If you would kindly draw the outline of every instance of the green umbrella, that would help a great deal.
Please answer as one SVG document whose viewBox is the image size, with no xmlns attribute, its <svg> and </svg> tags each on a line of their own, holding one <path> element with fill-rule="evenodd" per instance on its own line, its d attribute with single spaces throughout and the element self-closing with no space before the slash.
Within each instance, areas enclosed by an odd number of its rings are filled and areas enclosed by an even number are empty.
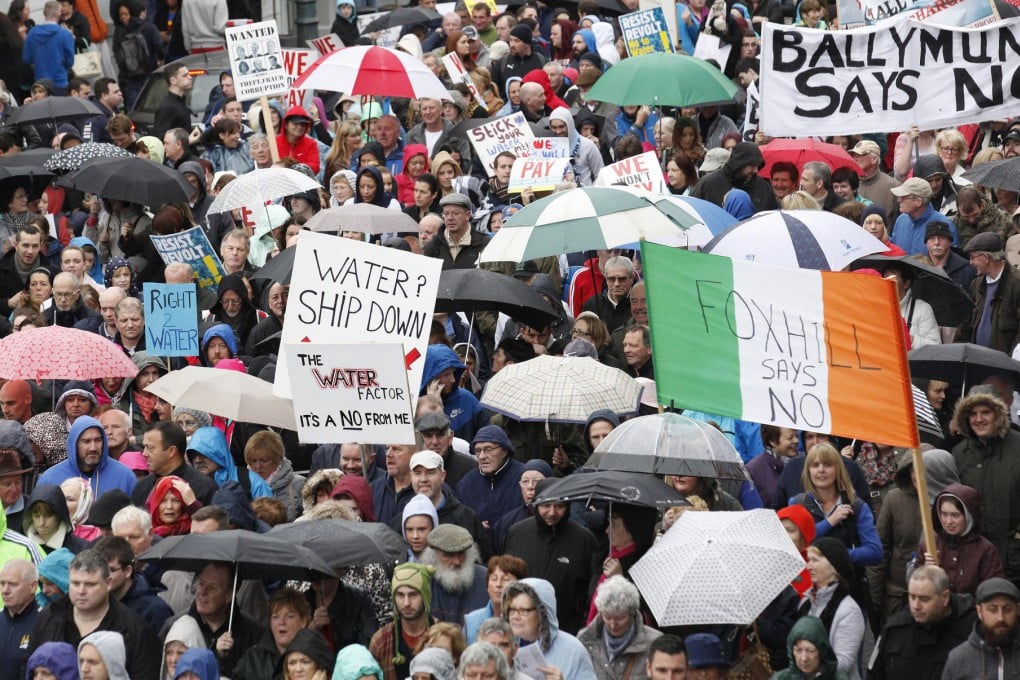
<svg viewBox="0 0 1020 680">
<path fill-rule="evenodd" d="M 733 100 L 738 88 L 722 74 L 718 68 L 704 60 L 694 57 L 669 53 L 655 53 L 625 59 L 601 76 L 586 96 L 586 100 L 607 102 L 622 106 L 629 105 L 670 106 L 682 107 L 725 103 Z"/>
</svg>

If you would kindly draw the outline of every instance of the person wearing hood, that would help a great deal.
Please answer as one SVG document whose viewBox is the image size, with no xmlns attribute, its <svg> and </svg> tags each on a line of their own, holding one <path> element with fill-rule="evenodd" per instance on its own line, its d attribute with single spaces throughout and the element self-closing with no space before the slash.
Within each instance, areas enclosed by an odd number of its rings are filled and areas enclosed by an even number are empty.
<svg viewBox="0 0 1020 680">
<path fill-rule="evenodd" d="M 195 160 L 190 160 L 182 163 L 176 168 L 194 188 L 194 193 L 189 197 L 188 204 L 191 210 L 193 223 L 202 223 L 214 198 L 208 195 L 205 179 L 205 170 L 202 165 Z M 191 225 L 185 224 L 184 228 L 190 228 Z"/>
<path fill-rule="evenodd" d="M 377 522 L 375 513 L 371 489 L 364 477 L 353 475 L 342 475 L 337 481 L 329 493 L 329 497 L 346 505 L 355 515 L 359 521 L 368 522 Z"/>
<path fill-rule="evenodd" d="M 306 110 L 300 106 L 294 106 L 288 110 L 283 119 L 283 129 L 277 137 L 277 144 L 282 158 L 289 157 L 300 163 L 304 163 L 310 167 L 314 174 L 318 174 L 321 166 L 318 146 L 315 140 L 307 134 L 311 128 L 312 120 Z"/>
<path fill-rule="evenodd" d="M 787 647 L 788 657 L 792 662 L 791 666 L 773 675 L 771 680 L 846 680 L 847 676 L 838 670 L 838 662 L 821 620 L 813 615 L 802 618 L 795 623 L 787 638 Z"/>
<path fill-rule="evenodd" d="M 105 288 L 103 267 L 98 248 L 92 240 L 84 236 L 78 236 L 71 239 L 67 245 L 79 247 L 82 251 L 83 263 L 80 274 L 77 269 L 68 269 L 82 280 L 84 284 L 92 285 L 100 294 Z M 93 258 L 91 267 L 87 266 L 89 257 Z"/>
<path fill-rule="evenodd" d="M 1020 433 L 1010 427 L 1008 408 L 997 396 L 978 392 L 959 399 L 954 414 L 954 427 L 965 437 L 952 450 L 961 484 L 977 490 L 980 494 L 980 514 L 975 514 L 980 533 L 998 547 L 1007 579 L 1020 581 L 1020 492 Z"/>
<path fill-rule="evenodd" d="M 557 617 L 559 593 L 552 583 L 542 578 L 530 577 L 509 584 L 504 588 L 503 595 L 502 618 L 509 623 L 520 647 L 535 643 L 549 666 L 555 667 L 563 677 L 572 680 L 594 680 L 598 677 L 592 664 L 592 660 L 584 646 L 578 639 L 561 628 Z"/>
<path fill-rule="evenodd" d="M 419 396 L 429 393 L 434 394 L 443 400 L 444 412 L 449 419 L 456 436 L 469 440 L 485 423 L 484 411 L 476 397 L 467 390 L 459 386 L 462 374 L 466 369 L 465 365 L 450 347 L 440 344 L 431 344 L 427 349 Z"/>
<path fill-rule="evenodd" d="M 408 545 L 407 556 L 407 562 L 416 563 L 421 562 L 421 556 L 428 546 L 428 535 L 439 525 L 439 521 L 435 506 L 430 498 L 423 494 L 415 494 L 404 507 L 401 518 L 401 533 Z"/>
<path fill-rule="evenodd" d="M 369 203 L 384 208 L 400 209 L 399 203 L 386 191 L 380 167 L 372 166 L 364 166 L 357 172 L 356 181 L 356 192 L 352 203 Z"/>
<path fill-rule="evenodd" d="M 996 547 L 978 531 L 981 509 L 980 494 L 973 488 L 959 484 L 951 484 L 936 496 L 931 512 L 936 536 L 937 562 L 927 550 L 923 537 L 916 550 L 917 557 L 913 566 L 917 568 L 923 565 L 938 566 L 945 570 L 952 593 L 974 594 L 979 584 L 989 578 L 1003 576 L 1003 565 Z"/>
<path fill-rule="evenodd" d="M 59 548 L 37 562 L 39 577 L 39 589 L 35 596 L 36 601 L 41 610 L 66 596 L 69 591 L 69 566 L 75 555 L 65 548 Z"/>
<path fill-rule="evenodd" d="M 570 519 L 569 504 L 556 502 L 544 502 L 535 506 L 535 517 L 521 521 L 509 528 L 503 551 L 525 560 L 530 576 L 547 580 L 555 587 L 556 611 L 560 612 L 563 630 L 578 631 L 584 623 L 588 603 L 589 585 L 593 575 L 601 571 L 602 555 L 596 538 L 588 529 Z M 544 489 L 551 483 L 544 479 L 536 489 L 536 498 L 540 498 Z M 504 616 L 508 613 L 504 604 Z"/>
<path fill-rule="evenodd" d="M 429 680 L 455 680 L 457 676 L 454 661 L 449 651 L 440 647 L 426 647 L 411 660 L 409 670 L 412 678 L 427 674 Z"/>
<path fill-rule="evenodd" d="M 158 164 L 162 165 L 165 160 L 165 149 L 162 141 L 153 136 L 141 136 L 135 144 L 135 153 L 140 157 L 149 159 Z"/>
<path fill-rule="evenodd" d="M 75 45 L 73 35 L 58 23 L 61 11 L 59 3 L 47 3 L 43 9 L 43 21 L 32 28 L 25 40 L 22 51 L 22 60 L 33 68 L 36 79 L 50 79 L 60 95 L 66 94 L 69 82 L 68 75 L 74 64 Z"/>
<path fill-rule="evenodd" d="M 215 655 L 212 651 L 203 647 L 189 649 L 182 654 L 176 665 L 176 670 L 170 680 L 219 680 L 220 675 Z"/>
<path fill-rule="evenodd" d="M 56 414 L 63 417 L 68 428 L 72 425 L 77 418 L 84 415 L 91 415 L 97 404 L 97 399 L 94 393 L 94 386 L 88 381 L 74 380 L 68 382 L 57 401 L 54 410 Z"/>
<path fill-rule="evenodd" d="M 238 347 L 236 333 L 229 323 L 216 323 L 204 331 L 200 345 L 200 358 L 203 366 L 214 367 L 222 360 L 235 358 L 238 353 Z"/>
<path fill-rule="evenodd" d="M 951 216 L 955 215 L 957 211 L 956 203 L 958 187 L 948 172 L 941 158 L 935 154 L 925 154 L 918 157 L 914 164 L 913 176 L 925 179 L 931 187 L 932 194 L 931 204 L 934 209 L 944 215 Z"/>
<path fill-rule="evenodd" d="M 484 527 L 490 530 L 501 517 L 515 509 L 519 503 L 519 484 L 521 476 L 525 469 L 524 464 L 515 458 L 516 450 L 506 433 L 497 425 L 486 425 L 478 430 L 471 442 L 471 452 L 478 461 L 478 468 L 468 472 L 456 487 L 456 493 L 462 502 L 475 510 Z"/>
<path fill-rule="evenodd" d="M 778 205 L 769 181 L 758 174 L 764 166 L 764 159 L 758 147 L 754 143 L 740 142 L 732 149 L 730 157 L 721 168 L 700 179 L 691 194 L 692 197 L 708 200 L 720 206 L 724 205 L 727 192 L 735 188 L 746 191 L 756 212 L 778 209 Z"/>
<path fill-rule="evenodd" d="M 724 210 L 740 221 L 747 219 L 753 216 L 755 212 L 754 207 L 751 202 L 750 197 L 746 191 L 734 188 L 728 191 L 725 195 L 723 205 Z"/>
<path fill-rule="evenodd" d="M 301 509 L 301 498 L 300 491 L 305 482 L 305 477 L 295 474 L 291 461 L 284 456 L 284 447 L 280 435 L 270 430 L 259 430 L 247 440 L 244 449 L 244 459 L 250 470 L 259 475 L 272 489 L 274 496 L 287 507 L 288 521 L 294 521 Z"/>
<path fill-rule="evenodd" d="M 39 484 L 53 484 L 58 485 L 68 478 L 74 476 L 88 479 L 94 497 L 98 497 L 103 493 L 116 487 L 130 494 L 135 486 L 136 478 L 130 469 L 109 457 L 106 433 L 99 421 L 89 416 L 84 415 L 77 418 L 71 426 L 68 437 L 68 456 L 66 460 L 46 470 L 39 478 Z"/>
<path fill-rule="evenodd" d="M 276 667 L 274 676 L 283 680 L 324 680 L 333 668 L 335 660 L 335 653 L 328 645 L 321 635 L 316 634 L 309 630 L 300 630 L 284 651 Z"/>
<path fill-rule="evenodd" d="M 805 562 L 807 562 L 807 548 L 815 539 L 815 528 L 814 521 L 809 512 L 802 505 L 793 505 L 778 509 L 777 515 Z M 796 591 L 799 597 L 803 597 L 813 587 L 810 573 L 806 567 L 792 580 L 791 585 Z"/>
<path fill-rule="evenodd" d="M 277 246 L 277 241 L 273 234 L 287 223 L 291 216 L 287 209 L 283 206 L 273 204 L 256 211 L 254 232 L 251 239 L 248 261 L 257 268 L 264 266 L 268 258 Z"/>
<path fill-rule="evenodd" d="M 66 642 L 49 642 L 42 645 L 29 657 L 26 667 L 26 680 L 34 680 L 38 677 L 42 678 L 51 677 L 57 680 L 79 680 L 77 653 L 73 645 Z M 40 675 L 36 675 L 36 671 L 40 671 Z M 44 671 L 50 675 L 43 675 Z"/>
<path fill-rule="evenodd" d="M 56 549 L 63 547 L 76 554 L 88 547 L 88 543 L 74 534 L 64 494 L 59 486 L 51 484 L 38 484 L 29 498 L 23 520 L 24 534 L 39 545 L 46 555 Z"/>
<path fill-rule="evenodd" d="M 337 654 L 336 661 L 331 680 L 366 680 L 366 678 L 373 680 L 384 680 L 384 672 L 366 646 L 359 644 L 352 644 L 340 650 Z"/>
<path fill-rule="evenodd" d="M 331 28 L 332 33 L 337 35 L 345 46 L 352 46 L 356 44 L 360 36 L 360 32 L 357 26 L 357 9 L 353 0 L 338 0 L 336 4 L 336 15 Z"/>
<path fill-rule="evenodd" d="M 252 500 L 262 497 L 273 497 L 273 491 L 267 482 L 252 470 L 245 470 L 244 474 L 247 479 L 247 484 L 241 479 L 226 441 L 225 435 L 219 428 L 208 426 L 199 428 L 190 438 L 186 452 L 189 461 L 196 470 L 213 479 L 218 488 L 231 481 L 240 482 Z"/>
<path fill-rule="evenodd" d="M 566 107 L 562 106 L 554 109 L 549 116 L 549 127 L 554 136 L 567 138 L 572 167 L 576 182 L 581 186 L 592 186 L 604 165 L 599 148 L 589 139 L 577 133 L 572 115 Z"/>
<path fill-rule="evenodd" d="M 236 356 L 237 348 L 247 341 L 248 336 L 255 327 L 260 319 L 259 313 L 249 298 L 248 288 L 241 273 L 235 273 L 222 278 L 218 288 L 218 298 L 217 302 L 210 311 L 210 319 L 229 325 L 235 336 L 234 342 L 233 355 Z"/>
<path fill-rule="evenodd" d="M 123 636 L 119 633 L 105 630 L 98 630 L 82 639 L 78 646 L 78 666 L 81 677 L 85 680 L 131 680 L 126 669 L 126 650 Z"/>
<path fill-rule="evenodd" d="M 917 548 L 917 538 L 922 532 L 912 452 L 908 448 L 899 452 L 894 480 L 895 487 L 888 492 L 883 501 L 876 522 L 876 527 L 883 549 L 882 562 L 868 571 L 874 613 L 884 619 L 907 606 L 907 580 L 910 564 L 916 559 L 916 566 L 924 565 L 924 551 Z M 931 449 L 921 452 L 926 474 L 929 503 L 933 502 L 948 485 L 959 485 L 954 458 L 947 450 Z M 939 551 L 940 559 L 943 555 L 941 545 Z M 936 518 L 935 527 L 940 526 Z"/>
<path fill-rule="evenodd" d="M 164 637 L 163 648 L 159 680 L 172 680 L 176 677 L 176 667 L 183 655 L 192 649 L 204 649 L 206 644 L 196 619 L 188 615 L 183 615 L 175 620 Z"/>
<path fill-rule="evenodd" d="M 429 158 L 427 148 L 424 144 L 417 144 L 409 142 L 405 145 L 403 153 L 402 170 L 395 178 L 397 186 L 397 198 L 402 207 L 414 206 L 414 186 L 418 176 L 429 172 Z"/>
</svg>

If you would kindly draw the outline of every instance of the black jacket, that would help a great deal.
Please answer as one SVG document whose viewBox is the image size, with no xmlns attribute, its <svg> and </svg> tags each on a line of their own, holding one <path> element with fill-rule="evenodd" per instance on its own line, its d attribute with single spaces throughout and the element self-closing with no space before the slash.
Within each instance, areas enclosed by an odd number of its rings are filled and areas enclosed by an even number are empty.
<svg viewBox="0 0 1020 680">
<path fill-rule="evenodd" d="M 626 325 L 631 316 L 630 302 L 629 297 L 625 296 L 620 299 L 615 306 L 609 300 L 607 292 L 603 291 L 589 298 L 583 305 L 583 311 L 590 311 L 596 314 L 606 325 L 610 334 Z"/>
<path fill-rule="evenodd" d="M 327 609 L 331 625 L 329 638 L 333 648 L 339 650 L 350 644 L 360 644 L 367 647 L 372 637 L 379 627 L 370 596 L 362 589 L 345 584 L 340 580 L 337 592 Z M 304 593 L 312 613 L 319 606 L 316 590 L 310 589 Z"/>
<path fill-rule="evenodd" d="M 0 257 L 0 316 L 8 317 L 12 311 L 8 303 L 9 299 L 25 289 L 25 283 L 19 275 L 14 258 L 16 257 L 16 250 L 12 248 L 9 252 Z M 36 264 L 28 270 L 30 271 L 36 267 L 43 266 L 50 268 L 51 276 L 55 276 L 57 272 L 47 264 L 44 257 L 39 257 Z"/>
<path fill-rule="evenodd" d="M 161 140 L 167 131 L 174 128 L 182 128 L 190 132 L 191 128 L 191 112 L 184 97 L 169 92 L 156 110 L 153 126 L 152 134 Z"/>
<path fill-rule="evenodd" d="M 132 575 L 132 584 L 122 599 L 121 602 L 145 620 L 149 625 L 153 633 L 159 632 L 167 620 L 173 616 L 173 611 L 166 602 L 157 595 L 166 588 L 161 585 L 155 588 L 141 572 L 137 572 Z"/>
<path fill-rule="evenodd" d="M 186 463 L 182 464 L 170 474 L 180 477 L 190 485 L 196 497 L 204 506 L 212 504 L 213 495 L 217 489 L 216 483 L 210 478 Z M 132 504 L 145 508 L 146 500 L 158 481 L 160 477 L 154 474 L 139 479 L 132 493 Z"/>
<path fill-rule="evenodd" d="M 908 677 L 920 680 L 938 680 L 942 675 L 943 668 L 950 651 L 967 640 L 976 619 L 973 597 L 968 594 L 951 594 L 949 615 L 933 625 L 922 625 L 915 622 L 908 609 L 902 609 L 888 619 L 878 642 L 874 662 L 869 670 L 869 679 L 874 680 L 891 680 Z"/>
<path fill-rule="evenodd" d="M 446 236 L 446 227 L 442 226 L 434 237 L 423 247 L 423 255 L 440 258 L 443 262 L 442 270 L 455 269 L 472 269 L 476 267 L 481 252 L 490 240 L 489 236 L 475 230 L 470 230 L 471 240 L 469 245 L 461 247 L 455 259 L 452 254 Z"/>
<path fill-rule="evenodd" d="M 482 560 L 487 561 L 492 554 L 491 538 L 489 532 L 483 527 L 474 510 L 460 501 L 445 482 L 443 488 L 444 501 L 442 507 L 436 509 L 440 524 L 451 524 L 459 526 L 467 530 L 477 544 Z M 406 500 L 388 521 L 389 526 L 402 535 L 402 515 Z M 413 496 L 413 492 L 407 497 L 408 501 Z"/>
<path fill-rule="evenodd" d="M 70 328 L 75 327 L 78 323 L 90 318 L 98 318 L 102 320 L 101 315 L 97 312 L 88 308 L 79 297 L 75 305 L 71 310 L 65 311 L 58 310 L 54 304 L 44 311 L 43 315 L 49 325 Z"/>
<path fill-rule="evenodd" d="M 159 640 L 144 620 L 129 608 L 109 595 L 109 610 L 96 630 L 119 632 L 123 637 L 126 653 L 126 669 L 131 680 L 158 680 L 162 651 Z M 82 638 L 74 621 L 73 607 L 68 598 L 63 597 L 50 605 L 39 614 L 32 636 L 30 654 L 45 642 L 67 642 L 77 647 Z"/>
<path fill-rule="evenodd" d="M 730 157 L 723 167 L 707 175 L 700 180 L 691 193 L 692 197 L 704 199 L 722 206 L 727 192 L 731 189 L 738 188 L 747 192 L 756 212 L 777 209 L 778 205 L 769 181 L 763 178 L 755 171 L 746 182 L 737 182 L 734 178 L 739 170 L 748 165 L 754 165 L 759 171 L 764 165 L 764 159 L 758 147 L 751 143 L 743 142 L 737 144 L 733 149 Z"/>
<path fill-rule="evenodd" d="M 221 675 L 230 676 L 235 665 L 248 650 L 258 644 L 265 634 L 266 626 L 255 621 L 238 609 L 235 604 L 233 615 L 233 624 L 230 630 L 234 643 L 230 653 L 225 657 L 217 655 L 218 665 Z M 215 650 L 216 641 L 226 632 L 230 617 L 215 631 L 211 629 L 192 603 L 187 614 L 195 619 L 208 649 Z M 172 624 L 184 614 L 168 619 L 160 633 L 160 639 L 164 639 Z M 158 666 L 161 655 L 157 652 L 156 657 Z M 137 680 L 135 676 L 131 675 L 132 680 Z"/>
</svg>

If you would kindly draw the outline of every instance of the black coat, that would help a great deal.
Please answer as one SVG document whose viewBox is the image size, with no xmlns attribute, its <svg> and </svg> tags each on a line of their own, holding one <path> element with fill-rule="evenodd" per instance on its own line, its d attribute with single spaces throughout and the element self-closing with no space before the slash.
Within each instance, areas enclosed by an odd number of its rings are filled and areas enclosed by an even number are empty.
<svg viewBox="0 0 1020 680">
<path fill-rule="evenodd" d="M 230 676 L 235 665 L 248 650 L 258 644 L 266 632 L 266 626 L 257 622 L 239 610 L 235 606 L 233 617 L 233 624 L 230 630 L 234 643 L 230 653 L 225 657 L 217 655 L 217 661 L 221 675 Z M 208 649 L 214 650 L 217 640 L 226 632 L 230 616 L 219 629 L 213 631 L 197 611 L 193 602 L 186 614 L 195 619 Z M 160 638 L 164 639 L 172 624 L 184 614 L 168 619 L 160 632 Z M 158 666 L 161 656 L 158 651 L 156 657 Z M 131 680 L 138 680 L 133 674 Z"/>
<path fill-rule="evenodd" d="M 950 602 L 950 611 L 947 617 L 932 625 L 921 625 L 915 622 L 908 609 L 902 609 L 888 619 L 877 644 L 875 660 L 869 671 L 869 679 L 874 680 L 891 680 L 910 677 L 919 680 L 937 680 L 941 677 L 948 654 L 954 647 L 965 642 L 973 628 L 976 616 L 973 598 L 968 594 L 952 594 Z"/>
<path fill-rule="evenodd" d="M 761 177 L 756 171 L 746 183 L 738 183 L 733 179 L 740 169 L 748 165 L 753 165 L 760 170 L 764 165 L 764 160 L 757 146 L 751 143 L 743 142 L 736 145 L 724 166 L 702 178 L 691 192 L 692 197 L 704 199 L 722 206 L 727 192 L 734 188 L 739 188 L 747 192 L 756 212 L 777 209 L 778 205 L 769 181 Z"/>
<path fill-rule="evenodd" d="M 340 581 L 336 594 L 327 609 L 331 625 L 331 642 L 333 649 L 340 650 L 350 644 L 360 644 L 367 647 L 372 637 L 379 627 L 371 599 L 368 593 L 359 588 L 345 584 Z M 312 613 L 319 605 L 316 593 L 312 588 L 304 593 Z"/>
</svg>

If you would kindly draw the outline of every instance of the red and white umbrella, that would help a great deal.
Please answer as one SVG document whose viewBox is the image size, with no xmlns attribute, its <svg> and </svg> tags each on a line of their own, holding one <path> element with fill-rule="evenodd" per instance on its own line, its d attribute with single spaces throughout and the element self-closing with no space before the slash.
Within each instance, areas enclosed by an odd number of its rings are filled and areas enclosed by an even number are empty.
<svg viewBox="0 0 1020 680">
<path fill-rule="evenodd" d="M 302 74 L 291 86 L 295 89 L 310 89 L 341 92 L 352 95 L 372 95 L 386 97 L 418 98 L 425 97 L 440 99 L 449 98 L 448 90 L 428 67 L 408 54 L 392 49 L 375 46 L 356 46 L 343 49 L 321 57 Z"/>
</svg>

